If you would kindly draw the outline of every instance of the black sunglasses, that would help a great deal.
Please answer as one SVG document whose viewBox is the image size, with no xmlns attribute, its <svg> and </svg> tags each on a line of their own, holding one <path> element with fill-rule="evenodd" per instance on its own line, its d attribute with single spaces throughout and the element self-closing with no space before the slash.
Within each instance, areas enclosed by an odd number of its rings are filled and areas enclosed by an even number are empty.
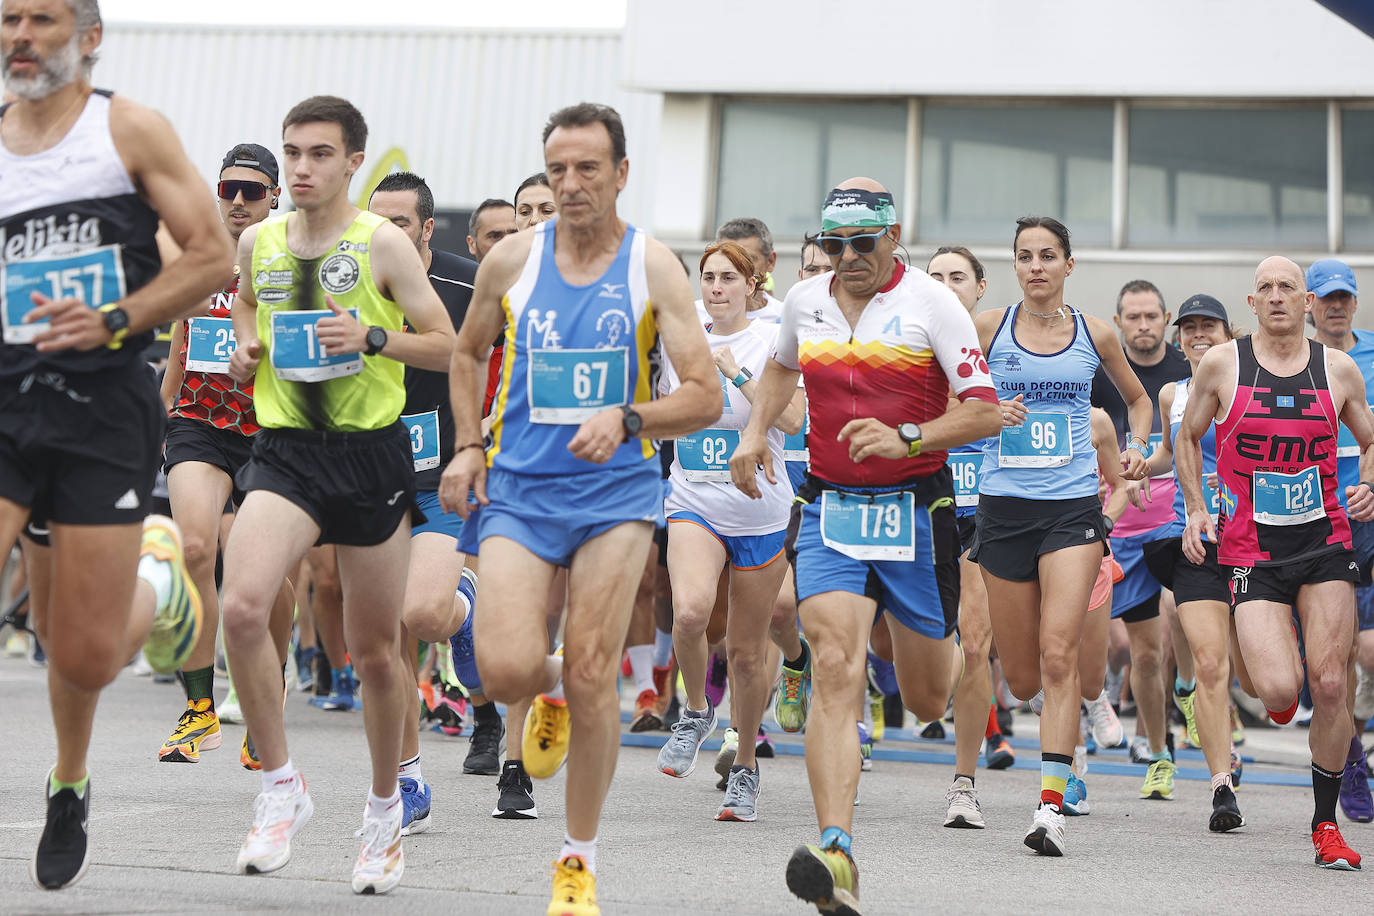
<svg viewBox="0 0 1374 916">
<path fill-rule="evenodd" d="M 819 235 L 814 239 L 825 255 L 832 257 L 841 256 L 846 246 L 851 247 L 856 254 L 863 255 L 872 253 L 876 248 L 878 239 L 886 235 L 889 230 L 885 227 L 875 232 L 850 236 Z"/>
<path fill-rule="evenodd" d="M 241 193 L 245 201 L 261 201 L 268 195 L 269 186 L 260 182 L 248 180 L 221 180 L 218 184 L 218 197 L 231 202 L 237 195 Z"/>
</svg>

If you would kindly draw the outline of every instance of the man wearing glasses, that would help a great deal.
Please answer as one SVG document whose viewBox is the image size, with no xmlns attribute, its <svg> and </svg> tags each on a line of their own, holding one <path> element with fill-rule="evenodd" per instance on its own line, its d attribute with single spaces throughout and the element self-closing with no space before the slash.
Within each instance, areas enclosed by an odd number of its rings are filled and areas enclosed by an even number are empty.
<svg viewBox="0 0 1374 916">
<path fill-rule="evenodd" d="M 214 658 L 219 612 L 215 573 L 221 516 L 229 499 L 241 504 L 244 495 L 233 482 L 238 470 L 247 463 L 258 427 L 253 408 L 251 381 L 241 384 L 228 375 L 229 359 L 236 345 L 230 314 L 240 281 L 237 266 L 226 284 L 192 317 L 175 325 L 171 350 L 180 357 L 169 365 L 162 387 L 164 402 L 170 406 L 164 459 L 173 516 L 182 529 L 186 563 L 204 604 L 204 623 L 195 646 L 180 673 L 187 697 L 187 707 L 157 754 L 161 762 L 199 763 L 200 752 L 219 748 L 222 738 L 213 698 Z M 246 227 L 262 222 L 279 204 L 278 165 L 272 153 L 258 144 L 238 144 L 224 156 L 217 188 L 220 217 L 236 243 Z M 291 610 L 289 589 L 273 612 Z"/>
<path fill-rule="evenodd" d="M 797 846 L 787 866 L 788 889 L 823 912 L 859 914 L 857 870 L 851 852 L 852 809 L 861 765 L 855 710 L 865 682 L 866 645 L 877 611 L 887 612 L 902 696 L 920 719 L 942 716 L 958 671 L 954 666 L 959 577 L 952 478 L 946 463 L 946 449 L 997 433 L 1001 424 L 994 390 L 972 321 L 953 292 L 894 257 L 901 231 L 890 192 L 871 179 L 855 178 L 828 193 L 818 242 L 835 272 L 800 282 L 787 293 L 776 349 L 761 378 L 750 421 L 730 462 L 734 484 L 759 499 L 758 471 L 775 480 L 764 432 L 790 400 L 800 375 L 807 390 L 812 428 L 807 479 L 798 493 L 788 546 L 794 551 L 800 617 L 812 650 L 812 697 L 807 722 L 806 756 L 821 835 L 819 844 Z M 947 409 L 950 392 L 962 403 Z"/>
</svg>

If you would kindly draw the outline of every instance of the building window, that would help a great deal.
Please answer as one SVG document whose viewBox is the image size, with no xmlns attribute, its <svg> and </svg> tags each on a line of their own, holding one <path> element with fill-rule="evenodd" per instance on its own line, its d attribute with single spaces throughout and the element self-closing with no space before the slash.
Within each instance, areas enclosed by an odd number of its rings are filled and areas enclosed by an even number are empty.
<svg viewBox="0 0 1374 916">
<path fill-rule="evenodd" d="M 1374 110 L 1347 109 L 1342 112 L 1342 154 L 1344 195 L 1343 224 L 1344 248 L 1350 250 L 1374 250 Z"/>
<path fill-rule="evenodd" d="M 1112 106 L 951 106 L 928 104 L 922 112 L 918 227 L 922 241 L 932 243 L 999 243 L 1010 246 L 1014 220 L 1023 215 L 1054 216 L 1067 224 L 1077 243 L 1102 246 L 1110 242 L 1111 208 Z"/>
<path fill-rule="evenodd" d="M 1295 246 L 1318 249 L 1327 245 L 1326 112 L 1322 107 L 1267 109 L 1233 108 L 1131 108 L 1129 126 L 1128 242 L 1132 246 L 1217 247 Z"/>
<path fill-rule="evenodd" d="M 716 209 L 716 225 L 729 219 L 748 216 L 763 219 L 777 239 L 795 238 L 817 231 L 825 193 L 844 179 L 860 175 L 874 178 L 889 189 L 900 206 L 904 191 L 907 102 L 839 101 L 776 102 L 726 100 L 722 106 Z"/>
</svg>

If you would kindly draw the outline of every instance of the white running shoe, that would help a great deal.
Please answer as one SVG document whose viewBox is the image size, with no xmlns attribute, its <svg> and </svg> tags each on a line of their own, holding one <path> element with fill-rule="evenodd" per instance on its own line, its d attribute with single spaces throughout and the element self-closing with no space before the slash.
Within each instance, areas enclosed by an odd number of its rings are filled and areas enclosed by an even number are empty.
<svg viewBox="0 0 1374 916">
<path fill-rule="evenodd" d="M 377 817 L 365 816 L 363 827 L 355 834 L 363 838 L 362 846 L 355 864 L 352 880 L 352 890 L 358 894 L 382 894 L 392 889 L 400 882 L 404 869 L 404 859 L 401 835 L 403 803 L 398 799 L 387 816 Z"/>
<path fill-rule="evenodd" d="M 304 779 L 298 773 L 290 787 L 260 793 L 256 798 L 254 823 L 239 852 L 236 868 L 238 872 L 250 874 L 271 872 L 281 868 L 290 860 L 290 840 L 309 820 L 313 813 L 313 804 L 306 788 Z"/>
<path fill-rule="evenodd" d="M 1062 857 L 1065 852 L 1065 817 L 1055 806 L 1042 803 L 1035 813 L 1031 827 L 1024 840 L 1024 844 L 1039 854 L 1054 857 Z"/>
<path fill-rule="evenodd" d="M 959 776 L 946 793 L 947 810 L 944 827 L 983 829 L 986 825 L 973 783 L 967 777 Z"/>
<path fill-rule="evenodd" d="M 1099 748 L 1107 749 L 1118 747 L 1124 739 L 1124 731 L 1119 718 L 1112 707 L 1105 688 L 1095 700 L 1085 701 L 1093 737 Z"/>
</svg>

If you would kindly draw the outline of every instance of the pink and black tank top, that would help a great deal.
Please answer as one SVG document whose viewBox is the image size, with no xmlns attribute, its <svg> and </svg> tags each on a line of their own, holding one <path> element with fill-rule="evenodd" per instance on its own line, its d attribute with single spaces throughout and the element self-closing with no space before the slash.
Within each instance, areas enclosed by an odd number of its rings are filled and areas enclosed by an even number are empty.
<svg viewBox="0 0 1374 916">
<path fill-rule="evenodd" d="M 1219 477 L 1219 562 L 1240 567 L 1279 565 L 1352 547 L 1348 519 L 1338 500 L 1336 443 L 1338 420 L 1327 377 L 1325 346 L 1310 340 L 1307 367 L 1291 377 L 1276 377 L 1257 362 L 1251 337 L 1236 340 L 1237 378 L 1235 394 L 1224 419 L 1216 422 L 1217 466 Z"/>
</svg>

